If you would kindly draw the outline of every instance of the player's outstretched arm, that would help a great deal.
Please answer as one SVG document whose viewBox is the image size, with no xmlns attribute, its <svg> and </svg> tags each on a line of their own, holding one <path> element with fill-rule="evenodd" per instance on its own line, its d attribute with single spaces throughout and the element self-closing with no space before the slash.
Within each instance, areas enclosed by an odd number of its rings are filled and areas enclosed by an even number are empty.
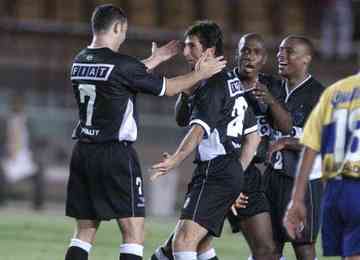
<svg viewBox="0 0 360 260">
<path fill-rule="evenodd" d="M 150 57 L 142 61 L 148 69 L 148 70 L 152 70 L 153 69 L 163 62 L 168 60 L 170 59 L 179 53 L 179 41 L 173 40 L 160 47 L 158 47 L 156 42 L 152 42 L 152 53 Z"/>
<path fill-rule="evenodd" d="M 205 54 L 199 60 L 195 67 L 197 68 L 193 71 L 187 74 L 180 76 L 168 79 L 166 79 L 166 87 L 165 96 L 173 96 L 188 89 L 192 88 L 195 84 L 202 80 L 207 79 L 218 73 L 224 69 L 227 63 L 223 56 L 216 57 L 214 58 L 209 56 L 209 52 L 205 52 Z"/>
<path fill-rule="evenodd" d="M 154 180 L 160 176 L 168 174 L 170 170 L 175 168 L 180 165 L 183 160 L 192 153 L 192 152 L 202 140 L 204 133 L 204 129 L 200 125 L 195 124 L 192 127 L 184 138 L 174 154 L 165 156 L 165 158 L 159 163 L 152 166 L 150 170 L 154 173 L 149 179 Z"/>
<path fill-rule="evenodd" d="M 305 146 L 301 159 L 300 158 L 298 173 L 296 177 L 293 189 L 291 201 L 290 202 L 283 221 L 285 227 L 288 233 L 292 238 L 299 237 L 304 225 L 306 225 L 305 221 L 306 217 L 306 210 L 304 202 L 305 195 L 309 178 L 317 152 L 317 151 Z"/>
</svg>

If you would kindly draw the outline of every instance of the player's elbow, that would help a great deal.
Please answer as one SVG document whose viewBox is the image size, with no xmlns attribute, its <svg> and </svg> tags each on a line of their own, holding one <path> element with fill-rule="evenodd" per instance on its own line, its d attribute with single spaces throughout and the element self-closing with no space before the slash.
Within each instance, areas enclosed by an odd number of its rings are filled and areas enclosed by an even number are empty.
<svg viewBox="0 0 360 260">
<path fill-rule="evenodd" d="M 182 118 L 176 117 L 176 122 L 179 127 L 184 127 L 188 126 L 189 121 Z"/>
</svg>

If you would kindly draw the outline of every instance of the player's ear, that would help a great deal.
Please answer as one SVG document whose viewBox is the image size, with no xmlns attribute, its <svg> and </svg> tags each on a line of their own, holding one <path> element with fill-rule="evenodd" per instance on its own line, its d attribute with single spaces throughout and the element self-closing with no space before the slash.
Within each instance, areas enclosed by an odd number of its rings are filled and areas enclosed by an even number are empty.
<svg viewBox="0 0 360 260">
<path fill-rule="evenodd" d="M 119 33 L 121 29 L 120 27 L 120 23 L 118 22 L 114 22 L 111 27 L 111 31 L 115 33 L 116 34 L 118 34 Z"/>
<path fill-rule="evenodd" d="M 204 51 L 207 53 L 209 54 L 207 55 L 214 56 L 215 56 L 215 47 L 210 47 L 212 48 L 208 48 Z"/>
<path fill-rule="evenodd" d="M 266 64 L 268 56 L 266 52 L 265 51 L 264 56 L 262 62 L 263 67 L 265 64 Z"/>
<path fill-rule="evenodd" d="M 306 65 L 309 65 L 311 63 L 312 57 L 310 54 L 308 54 L 304 57 L 304 61 Z"/>
</svg>

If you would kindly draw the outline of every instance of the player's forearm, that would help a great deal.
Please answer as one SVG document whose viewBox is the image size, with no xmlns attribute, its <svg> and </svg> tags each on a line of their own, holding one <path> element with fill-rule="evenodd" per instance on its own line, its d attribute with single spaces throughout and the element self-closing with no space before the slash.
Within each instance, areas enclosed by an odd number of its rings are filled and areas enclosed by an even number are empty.
<svg viewBox="0 0 360 260">
<path fill-rule="evenodd" d="M 189 131 L 182 141 L 178 148 L 173 156 L 175 157 L 176 162 L 179 162 L 176 164 L 179 164 L 189 156 L 195 149 L 200 143 L 202 139 L 204 134 L 204 130 L 201 126 L 197 125 L 194 125 Z"/>
<path fill-rule="evenodd" d="M 292 127 L 292 121 L 290 113 L 284 109 L 280 103 L 278 103 L 274 98 L 274 100 L 269 106 L 276 128 L 277 128 L 281 131 L 286 134 L 290 134 Z"/>
<path fill-rule="evenodd" d="M 254 132 L 247 135 L 246 135 L 240 154 L 239 160 L 243 168 L 245 171 L 252 160 L 256 152 L 258 146 L 261 140 L 261 137 L 256 133 L 258 132 Z"/>
<path fill-rule="evenodd" d="M 203 79 L 203 76 L 198 72 L 192 71 L 190 73 L 176 77 L 168 79 L 166 79 L 166 88 L 165 95 L 168 96 L 173 96 L 179 93 L 191 88 L 192 87 L 201 80 Z"/>
<path fill-rule="evenodd" d="M 161 59 L 158 58 L 153 56 L 150 56 L 150 57 L 141 61 L 147 68 L 149 70 L 153 70 L 155 68 L 162 62 Z"/>
<path fill-rule="evenodd" d="M 303 147 L 304 146 L 300 143 L 298 138 L 290 137 L 285 137 L 283 138 L 285 143 L 284 148 L 285 149 L 297 151 L 302 151 Z"/>
<path fill-rule="evenodd" d="M 189 122 L 191 114 L 191 110 L 188 103 L 188 97 L 186 94 L 182 93 L 180 93 L 175 105 L 175 116 L 177 124 L 182 127 L 187 126 Z"/>
<path fill-rule="evenodd" d="M 292 194 L 292 200 L 297 201 L 303 201 L 306 193 L 307 185 L 309 178 L 317 152 L 311 148 L 305 147 L 303 152 L 299 163 L 298 172 L 296 177 Z"/>
</svg>

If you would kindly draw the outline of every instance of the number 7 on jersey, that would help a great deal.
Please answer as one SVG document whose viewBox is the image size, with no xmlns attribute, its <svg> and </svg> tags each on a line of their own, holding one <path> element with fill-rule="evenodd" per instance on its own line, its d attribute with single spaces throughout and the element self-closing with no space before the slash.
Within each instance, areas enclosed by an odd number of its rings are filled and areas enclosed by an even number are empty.
<svg viewBox="0 0 360 260">
<path fill-rule="evenodd" d="M 96 97 L 96 87 L 95 85 L 87 84 L 81 84 L 79 85 L 80 99 L 80 103 L 82 104 L 86 103 L 86 97 L 88 97 L 88 100 L 86 108 L 86 126 L 90 126 L 92 125 L 92 121 L 94 106 L 95 101 Z"/>
</svg>

